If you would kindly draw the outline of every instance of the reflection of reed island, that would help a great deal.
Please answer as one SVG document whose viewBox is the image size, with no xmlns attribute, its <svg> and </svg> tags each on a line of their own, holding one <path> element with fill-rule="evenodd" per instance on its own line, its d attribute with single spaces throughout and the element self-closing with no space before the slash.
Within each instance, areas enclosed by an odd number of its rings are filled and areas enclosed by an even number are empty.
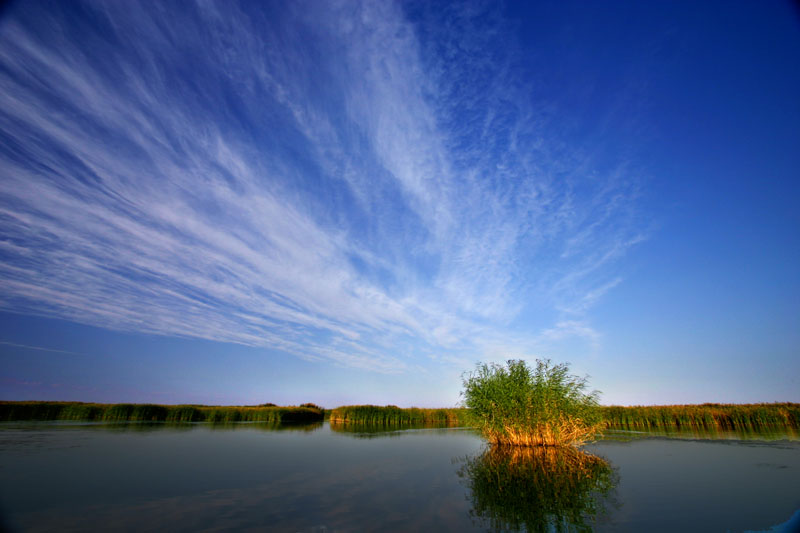
<svg viewBox="0 0 800 533">
<path fill-rule="evenodd" d="M 599 457 L 582 452 L 572 447 L 536 447 L 492 446 L 479 456 L 465 459 L 458 473 L 471 493 L 473 516 L 495 530 L 525 530 L 533 532 L 558 531 L 591 531 L 594 520 L 604 513 L 617 481 L 616 475 L 609 463 Z"/>
</svg>

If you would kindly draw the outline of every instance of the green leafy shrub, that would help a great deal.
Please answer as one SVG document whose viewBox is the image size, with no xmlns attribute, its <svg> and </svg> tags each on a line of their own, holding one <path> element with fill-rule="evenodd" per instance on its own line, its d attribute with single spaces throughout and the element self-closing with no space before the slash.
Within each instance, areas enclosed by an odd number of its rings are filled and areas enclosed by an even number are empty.
<svg viewBox="0 0 800 533">
<path fill-rule="evenodd" d="M 535 368 L 531 369 L 523 360 L 509 360 L 506 366 L 494 364 L 479 364 L 474 372 L 466 373 L 463 378 L 464 392 L 464 406 L 468 408 L 485 437 L 493 444 L 506 444 L 523 446 L 580 444 L 592 438 L 604 426 L 598 403 L 598 391 L 586 393 L 586 379 L 570 375 L 568 364 L 553 364 L 548 360 L 537 360 Z"/>
</svg>

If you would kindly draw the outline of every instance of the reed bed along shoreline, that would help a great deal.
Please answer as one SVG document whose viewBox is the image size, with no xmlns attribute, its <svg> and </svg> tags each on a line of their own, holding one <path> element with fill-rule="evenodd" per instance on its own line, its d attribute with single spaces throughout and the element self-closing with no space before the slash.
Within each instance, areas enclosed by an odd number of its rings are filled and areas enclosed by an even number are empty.
<svg viewBox="0 0 800 533">
<path fill-rule="evenodd" d="M 800 403 L 725 404 L 708 403 L 693 405 L 633 406 L 604 406 L 600 408 L 607 429 L 631 429 L 696 428 L 734 430 L 740 430 L 766 428 L 787 428 L 796 429 L 800 428 Z"/>
<path fill-rule="evenodd" d="M 388 426 L 433 425 L 451 427 L 472 425 L 468 410 L 463 408 L 432 409 L 366 405 L 343 406 L 328 411 L 312 404 L 284 407 L 272 405 L 246 406 L 167 405 L 149 404 L 105 404 L 74 402 L 0 401 L 0 421 L 52 420 L 202 422 L 224 423 L 231 422 L 311 422 L 329 418 L 332 424 L 367 424 Z M 693 405 L 637 406 L 601 406 L 604 428 L 609 429 L 656 429 L 685 428 L 736 430 L 775 428 L 800 429 L 800 403 L 738 404 L 707 404 Z"/>
<path fill-rule="evenodd" d="M 448 426 L 460 426 L 467 425 L 467 410 L 462 408 L 445 408 L 439 409 L 413 408 L 402 408 L 395 406 L 354 405 L 338 407 L 330 411 L 330 423 L 335 424 L 346 424 L 351 423 L 385 425 L 415 425 L 436 424 Z"/>
<path fill-rule="evenodd" d="M 219 423 L 242 422 L 304 422 L 323 421 L 324 410 L 312 404 L 284 407 L 272 405 L 250 406 L 163 405 L 153 404 L 106 404 L 75 402 L 12 402 L 2 401 L 0 405 L 0 421 L 40 420 L 87 421 L 108 421 L 112 422 L 137 421 L 164 422 L 204 422 Z"/>
<path fill-rule="evenodd" d="M 697 428 L 731 430 L 769 428 L 785 428 L 800 429 L 800 404 L 793 403 L 739 404 L 718 404 L 708 403 L 696 405 L 636 406 L 600 406 L 603 427 L 607 429 L 642 429 Z M 406 408 L 391 406 L 357 405 L 339 407 L 328 412 L 332 423 L 348 423 L 390 425 L 439 424 L 447 426 L 468 426 L 474 423 L 466 408 L 430 409 Z"/>
</svg>

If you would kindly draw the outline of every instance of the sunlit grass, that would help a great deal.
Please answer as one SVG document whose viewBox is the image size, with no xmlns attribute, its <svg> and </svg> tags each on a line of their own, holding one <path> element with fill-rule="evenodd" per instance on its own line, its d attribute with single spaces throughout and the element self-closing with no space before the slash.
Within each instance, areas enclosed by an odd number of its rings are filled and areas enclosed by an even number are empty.
<svg viewBox="0 0 800 533">
<path fill-rule="evenodd" d="M 716 404 L 709 403 L 697 405 L 633 406 L 628 407 L 618 406 L 609 406 L 600 408 L 607 428 L 623 429 L 694 428 L 732 430 L 754 430 L 774 428 L 790 428 L 797 429 L 800 422 L 800 404 L 792 403 L 746 404 Z"/>
<path fill-rule="evenodd" d="M 523 446 L 542 446 L 579 445 L 593 438 L 603 426 L 595 392 L 587 393 L 585 379 L 570 375 L 566 364 L 553 365 L 547 360 L 537 360 L 535 368 L 529 368 L 526 362 L 521 360 L 509 360 L 507 366 L 480 364 L 474 372 L 466 374 L 464 378 L 464 402 L 475 422 L 489 442 L 493 444 Z"/>
<path fill-rule="evenodd" d="M 394 425 L 436 425 L 457 426 L 466 425 L 466 411 L 462 409 L 444 409 L 402 408 L 395 406 L 356 405 L 339 407 L 330 411 L 330 424 L 369 424 L 389 426 Z"/>
<path fill-rule="evenodd" d="M 243 422 L 305 422 L 323 419 L 324 410 L 312 404 L 286 407 L 274 406 L 219 406 L 185 405 L 129 404 L 104 404 L 73 402 L 0 402 L 0 420 L 78 420 L 118 422 L 123 421 L 180 422 L 203 422 L 220 423 Z"/>
<path fill-rule="evenodd" d="M 0 406 L 0 420 L 43 420 L 100 421 L 209 422 L 218 423 L 241 422 L 303 422 L 321 420 L 330 416 L 331 424 L 352 424 L 407 427 L 458 426 L 480 427 L 480 420 L 476 420 L 463 408 L 430 409 L 367 405 L 345 406 L 327 411 L 313 404 L 289 407 L 283 407 L 272 404 L 249 406 L 164 405 L 152 404 L 105 404 L 74 402 L 15 402 L 1 401 Z M 785 428 L 795 430 L 800 429 L 800 403 L 771 403 L 767 404 L 712 404 L 656 406 L 612 406 L 598 407 L 603 427 L 610 429 L 643 430 L 653 429 L 672 430 L 760 431 Z M 536 432 L 542 435 L 542 443 L 508 425 L 504 432 L 512 441 L 531 444 L 543 443 L 555 440 L 546 426 Z M 558 432 L 570 438 L 570 427 L 566 423 Z M 502 438 L 489 435 L 489 441 L 500 442 Z M 534 414 L 523 412 L 523 417 L 532 418 Z"/>
</svg>

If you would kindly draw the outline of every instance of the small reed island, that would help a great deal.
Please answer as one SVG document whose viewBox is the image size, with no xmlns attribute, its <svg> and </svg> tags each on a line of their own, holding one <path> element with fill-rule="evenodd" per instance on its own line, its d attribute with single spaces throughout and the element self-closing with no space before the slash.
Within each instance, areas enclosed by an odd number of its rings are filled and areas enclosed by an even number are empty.
<svg viewBox="0 0 800 533">
<path fill-rule="evenodd" d="M 605 427 L 598 399 L 598 391 L 587 392 L 586 379 L 571 375 L 567 364 L 553 364 L 548 360 L 537 360 L 534 368 L 530 368 L 523 360 L 509 360 L 506 366 L 494 364 L 479 364 L 474 372 L 466 373 L 463 379 L 464 404 L 473 418 L 474 425 L 480 429 L 487 440 L 492 444 L 520 446 L 557 446 L 580 445 L 590 440 Z"/>
</svg>

